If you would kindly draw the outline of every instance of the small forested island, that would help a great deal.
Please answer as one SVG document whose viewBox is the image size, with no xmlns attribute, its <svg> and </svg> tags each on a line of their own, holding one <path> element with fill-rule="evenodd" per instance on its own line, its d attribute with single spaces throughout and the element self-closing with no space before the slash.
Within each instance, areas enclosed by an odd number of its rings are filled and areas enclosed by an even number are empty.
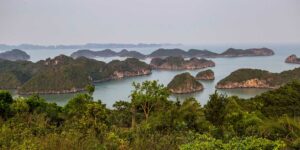
<svg viewBox="0 0 300 150">
<path fill-rule="evenodd" d="M 85 90 L 86 86 L 97 82 L 134 76 L 151 74 L 151 68 L 149 65 L 134 58 L 128 58 L 123 61 L 116 60 L 106 63 L 83 57 L 75 59 L 71 57 L 61 55 L 51 59 L 42 60 L 35 63 L 28 61 L 16 61 L 0 60 L 0 89 L 17 89 L 19 94 L 31 94 L 35 93 L 44 94 L 54 94 L 79 92 Z"/>
<path fill-rule="evenodd" d="M 232 150 L 300 150 L 300 82 L 296 81 L 286 84 L 278 89 L 269 91 L 250 99 L 243 99 L 236 96 L 227 97 L 216 92 L 209 97 L 208 101 L 205 105 L 201 105 L 198 100 L 192 97 L 179 101 L 171 100 L 168 89 L 156 81 L 146 81 L 135 85 L 128 101 L 118 101 L 114 103 L 113 108 L 109 108 L 100 101 L 96 101 L 92 96 L 93 92 L 92 88 L 88 93 L 80 93 L 75 96 L 64 106 L 59 106 L 55 103 L 50 103 L 36 94 L 29 97 L 12 97 L 8 91 L 0 91 L 0 149 L 88 149 L 155 150 Z"/>
<path fill-rule="evenodd" d="M 230 48 L 224 52 L 218 55 L 221 57 L 237 57 L 254 56 L 270 56 L 275 54 L 273 50 L 266 48 L 253 48 L 244 50 L 242 49 L 238 49 Z"/>
<path fill-rule="evenodd" d="M 239 69 L 231 73 L 231 74 L 220 81 L 218 83 L 216 87 L 216 88 L 223 89 L 245 88 L 277 88 L 293 80 L 299 80 L 300 78 L 300 68 L 294 68 L 296 69 L 280 72 L 282 73 L 272 73 L 264 70 L 256 69 Z"/>
<path fill-rule="evenodd" d="M 79 50 L 71 54 L 71 57 L 75 58 L 82 57 L 82 56 L 87 58 L 102 57 L 112 57 L 117 55 L 117 53 L 116 52 L 111 50 L 112 49 L 107 49 L 99 51 L 94 51 L 86 49 L 82 50 Z"/>
<path fill-rule="evenodd" d="M 299 59 L 296 55 L 292 54 L 294 55 L 290 55 L 290 56 L 286 58 L 285 62 L 288 63 L 296 64 L 300 64 L 300 57 Z"/>
<path fill-rule="evenodd" d="M 12 61 L 25 60 L 29 60 L 30 58 L 30 56 L 25 52 L 21 50 L 17 49 L 12 49 L 14 50 L 3 52 L 4 53 L 0 53 L 0 59 L 8 60 Z"/>
<path fill-rule="evenodd" d="M 215 65 L 215 63 L 213 61 L 204 59 L 192 58 L 188 60 L 186 60 L 182 57 L 177 57 L 169 56 L 171 57 L 163 58 L 154 58 L 152 59 L 150 64 L 153 69 L 173 70 L 179 70 L 194 69 L 198 69 L 210 67 L 214 67 Z"/>
<path fill-rule="evenodd" d="M 214 80 L 215 78 L 214 73 L 211 69 L 207 69 L 209 70 L 202 71 L 198 73 L 197 72 L 196 79 L 199 80 Z"/>
<path fill-rule="evenodd" d="M 156 50 L 147 56 L 154 58 L 163 57 L 171 57 L 169 56 L 178 57 L 190 57 L 187 52 L 181 49 L 176 48 L 172 49 L 168 49 L 161 48 L 157 50 Z"/>
<path fill-rule="evenodd" d="M 121 52 L 117 52 L 110 50 L 112 49 L 106 49 L 101 51 L 83 50 L 79 50 L 71 54 L 71 57 L 75 58 L 82 57 L 92 58 L 99 57 L 117 57 L 115 56 L 124 57 L 129 57 L 133 58 L 144 59 L 146 56 L 136 51 L 129 51 L 125 49 L 124 48 Z"/>
<path fill-rule="evenodd" d="M 122 50 L 122 51 L 118 53 L 118 56 L 121 57 L 127 57 L 134 58 L 143 59 L 147 56 L 139 52 L 135 51 L 129 51 L 125 49 Z"/>
<path fill-rule="evenodd" d="M 202 91 L 203 89 L 203 85 L 196 80 L 191 74 L 186 72 L 175 76 L 167 86 L 171 93 L 177 94 L 194 93 L 192 92 Z"/>
</svg>

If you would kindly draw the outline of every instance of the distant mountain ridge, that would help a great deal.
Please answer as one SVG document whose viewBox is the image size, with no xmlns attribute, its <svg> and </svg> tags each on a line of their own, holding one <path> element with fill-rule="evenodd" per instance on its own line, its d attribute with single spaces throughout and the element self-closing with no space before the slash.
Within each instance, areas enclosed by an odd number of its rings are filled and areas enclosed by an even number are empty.
<svg viewBox="0 0 300 150">
<path fill-rule="evenodd" d="M 165 49 L 161 48 L 151 53 L 148 57 L 167 57 L 171 56 L 178 57 L 178 56 L 182 57 L 186 57 L 190 58 L 191 57 L 215 57 L 219 54 L 206 50 L 191 49 L 187 51 L 185 51 L 181 49 Z"/>
<path fill-rule="evenodd" d="M 130 57 L 135 58 L 142 59 L 146 57 L 147 56 L 139 52 L 135 51 L 129 51 L 125 49 L 124 49 L 120 52 L 116 52 L 110 49 L 106 49 L 101 51 L 83 50 L 79 50 L 71 54 L 71 57 L 75 58 L 82 57 L 90 58 L 101 57 L 113 57 L 117 56 L 122 57 Z"/>
<path fill-rule="evenodd" d="M 242 49 L 238 49 L 230 48 L 225 51 L 222 53 L 217 53 L 206 50 L 191 49 L 187 51 L 177 48 L 172 49 L 168 49 L 160 48 L 148 55 L 146 55 L 136 51 L 129 51 L 125 49 L 118 53 L 110 49 L 100 50 L 102 51 L 84 50 L 79 50 L 71 54 L 72 57 L 76 58 L 82 56 L 90 58 L 99 57 L 113 57 L 117 56 L 124 57 L 132 57 L 140 59 L 147 58 L 155 58 L 160 57 L 158 58 L 175 57 L 181 57 L 185 58 L 200 57 L 210 58 L 223 57 L 240 57 L 261 56 L 270 56 L 275 54 L 273 50 L 266 48 L 258 48 Z"/>
<path fill-rule="evenodd" d="M 130 44 L 112 43 L 86 43 L 88 44 L 78 45 L 42 45 L 26 44 L 14 45 L 0 44 L 0 49 L 6 50 L 7 49 L 82 49 L 105 48 L 136 48 L 151 47 L 155 47 L 174 46 L 179 46 L 182 44 L 171 44 L 167 43 L 157 44 L 148 44 L 144 43 L 134 44 Z"/>
<path fill-rule="evenodd" d="M 206 50 L 191 49 L 187 51 L 185 51 L 181 49 L 159 49 L 151 53 L 148 57 L 163 57 L 174 56 L 189 57 L 187 58 L 194 57 L 238 57 L 257 56 L 270 56 L 275 54 L 273 50 L 266 48 L 258 48 L 242 49 L 238 49 L 230 48 L 220 54 Z"/>
</svg>

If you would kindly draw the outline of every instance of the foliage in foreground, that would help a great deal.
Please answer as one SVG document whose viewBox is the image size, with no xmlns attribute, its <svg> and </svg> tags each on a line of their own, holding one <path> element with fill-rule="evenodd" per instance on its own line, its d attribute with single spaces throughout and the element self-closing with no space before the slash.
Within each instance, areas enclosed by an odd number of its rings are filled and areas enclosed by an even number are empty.
<svg viewBox="0 0 300 150">
<path fill-rule="evenodd" d="M 114 104 L 112 109 L 107 108 L 101 101 L 94 101 L 92 96 L 93 88 L 89 87 L 89 94 L 79 94 L 68 102 L 63 108 L 53 103 L 48 103 L 37 95 L 26 98 L 17 98 L 13 99 L 7 91 L 0 91 L 0 149 L 125 149 L 209 149 L 267 149 L 300 149 L 300 114 L 295 112 L 300 108 L 300 82 L 290 83 L 274 91 L 267 92 L 254 98 L 245 100 L 237 97 L 229 97 L 215 93 L 210 98 L 206 105 L 201 106 L 195 98 L 188 98 L 182 102 L 169 100 L 169 91 L 156 81 L 147 81 L 143 83 L 135 83 L 131 96 L 131 101 L 119 101 Z"/>
<path fill-rule="evenodd" d="M 201 135 L 197 135 L 196 139 L 192 142 L 187 144 L 182 145 L 180 148 L 182 150 L 213 150 L 217 149 L 232 150 L 241 150 L 248 149 L 246 150 L 252 149 L 250 150 L 263 149 L 276 149 L 276 150 L 285 148 L 285 143 L 281 141 L 274 141 L 276 142 L 267 139 L 254 137 L 250 136 L 251 137 L 239 138 L 235 137 L 226 143 L 224 143 L 224 141 L 211 137 L 210 135 L 203 134 Z"/>
</svg>

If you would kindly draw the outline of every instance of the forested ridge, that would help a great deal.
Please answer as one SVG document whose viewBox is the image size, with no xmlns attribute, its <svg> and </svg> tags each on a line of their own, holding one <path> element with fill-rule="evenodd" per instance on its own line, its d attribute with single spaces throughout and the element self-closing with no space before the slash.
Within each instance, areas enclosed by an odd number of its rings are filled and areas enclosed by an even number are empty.
<svg viewBox="0 0 300 150">
<path fill-rule="evenodd" d="M 19 94 L 29 94 L 38 93 L 43 94 L 48 93 L 52 94 L 63 93 L 71 93 L 83 91 L 86 86 L 95 82 L 110 80 L 117 78 L 119 78 L 118 74 L 121 74 L 120 78 L 139 75 L 147 74 L 151 73 L 151 69 L 149 65 L 134 58 L 128 58 L 123 61 L 115 60 L 108 63 L 82 57 L 75 59 L 64 55 L 60 55 L 52 59 L 41 60 L 35 63 L 28 61 L 16 61 L 0 60 L 0 89 L 13 89 L 17 90 Z"/>
<path fill-rule="evenodd" d="M 182 101 L 173 101 L 169 99 L 170 93 L 167 88 L 156 81 L 146 81 L 142 83 L 133 83 L 134 89 L 130 96 L 130 101 L 117 101 L 112 108 L 108 108 L 99 100 L 94 100 L 92 94 L 94 90 L 94 86 L 87 86 L 87 93 L 78 94 L 64 106 L 59 106 L 54 103 L 49 103 L 37 95 L 33 95 L 27 98 L 18 97 L 14 99 L 8 91 L 0 91 L 0 149 L 105 149 L 157 149 L 210 150 L 219 149 L 223 150 L 258 149 L 268 150 L 273 149 L 300 149 L 300 81 L 295 81 L 287 84 L 275 90 L 267 92 L 250 99 L 244 99 L 234 96 L 229 97 L 216 92 L 211 95 L 206 105 L 202 106 L 195 98 L 188 98 Z"/>
<path fill-rule="evenodd" d="M 253 79 L 263 80 L 271 87 L 278 87 L 294 80 L 300 80 L 300 69 L 299 67 L 294 69 L 285 71 L 278 73 L 273 73 L 265 70 L 255 69 L 246 69 L 248 68 L 239 69 L 231 73 L 231 74 L 220 81 L 219 80 L 218 84 L 225 84 L 234 82 L 238 82 L 238 83 Z"/>
</svg>

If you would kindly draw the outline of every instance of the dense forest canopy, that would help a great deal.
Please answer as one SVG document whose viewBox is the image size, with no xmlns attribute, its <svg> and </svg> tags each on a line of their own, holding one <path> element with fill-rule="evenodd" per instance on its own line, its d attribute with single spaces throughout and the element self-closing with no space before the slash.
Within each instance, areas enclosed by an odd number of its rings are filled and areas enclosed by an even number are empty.
<svg viewBox="0 0 300 150">
<path fill-rule="evenodd" d="M 203 106 L 194 98 L 190 97 L 182 101 L 171 101 L 169 97 L 170 93 L 167 88 L 156 81 L 147 81 L 143 83 L 133 83 L 134 89 L 130 95 L 131 101 L 118 101 L 113 105 L 113 109 L 109 109 L 99 100 L 94 100 L 92 94 L 95 89 L 91 86 L 86 87 L 88 92 L 79 94 L 73 98 L 64 106 L 59 106 L 54 103 L 49 103 L 37 95 L 33 95 L 27 98 L 21 97 L 13 98 L 8 91 L 0 91 L 0 149 L 125 149 L 180 149 L 184 150 L 197 149 L 211 150 L 216 149 L 267 149 L 300 149 L 300 82 L 296 81 L 289 83 L 278 89 L 264 93 L 251 99 L 244 99 L 234 96 L 229 97 L 216 92 L 210 96 L 208 103 Z"/>
</svg>

